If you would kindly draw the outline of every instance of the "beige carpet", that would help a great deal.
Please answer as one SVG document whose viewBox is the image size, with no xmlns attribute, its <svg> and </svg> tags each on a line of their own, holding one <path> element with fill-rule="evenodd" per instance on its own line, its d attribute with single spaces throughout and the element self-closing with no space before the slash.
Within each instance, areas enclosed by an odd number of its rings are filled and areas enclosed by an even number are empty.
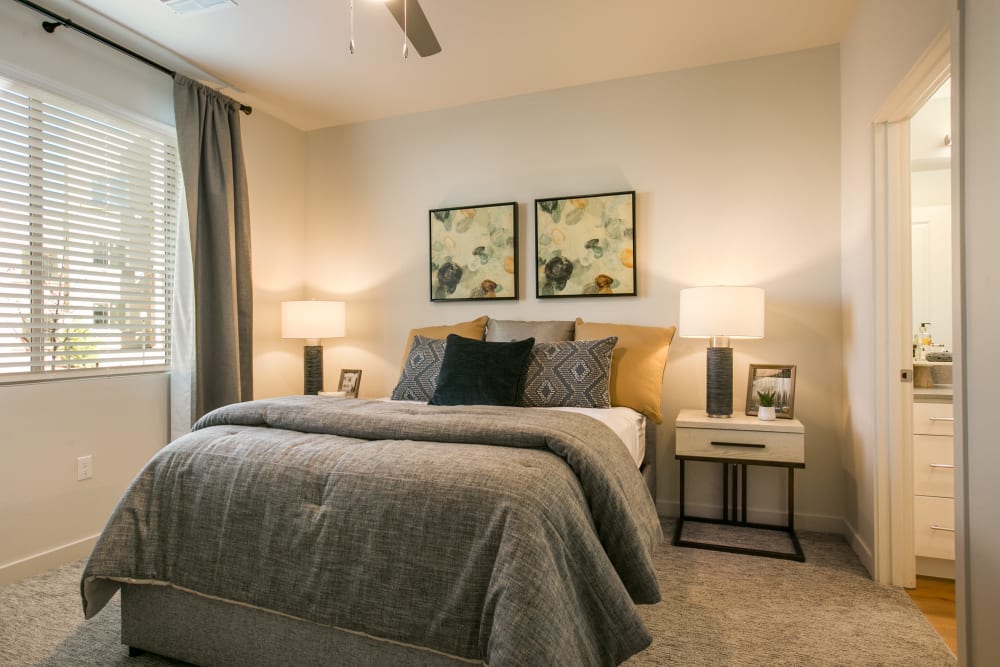
<svg viewBox="0 0 1000 667">
<path fill-rule="evenodd" d="M 664 601 L 639 609 L 655 639 L 652 646 L 626 663 L 630 667 L 670 665 L 847 665 L 952 666 L 956 660 L 903 590 L 874 584 L 844 541 L 840 537 L 804 532 L 800 536 L 808 561 L 804 563 L 673 547 L 666 540 L 655 557 Z M 130 659 L 119 641 L 120 618 L 117 597 L 95 619 L 83 621 L 79 595 L 80 561 L 0 589 L 0 666 L 151 665 L 181 664 L 151 655 Z M 671 524 L 665 523 L 665 532 L 670 535 Z"/>
</svg>

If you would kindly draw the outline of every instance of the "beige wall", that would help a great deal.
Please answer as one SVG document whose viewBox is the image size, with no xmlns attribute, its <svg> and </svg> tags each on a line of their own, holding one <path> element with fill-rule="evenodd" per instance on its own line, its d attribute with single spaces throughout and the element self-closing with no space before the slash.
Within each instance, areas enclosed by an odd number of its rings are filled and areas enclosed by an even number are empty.
<svg viewBox="0 0 1000 667">
<path fill-rule="evenodd" d="M 0 387 L 0 453 L 0 584 L 87 555 L 116 501 L 143 464 L 167 442 L 168 373 L 150 374 Z M 304 281 L 304 192 L 305 134 L 258 112 L 243 121 L 251 205 L 255 291 L 255 390 L 258 396 L 301 392 L 301 350 L 298 342 L 280 340 L 277 305 L 280 299 L 300 296 Z M 39 15 L 13 3 L 0 3 L 0 72 L 101 107 L 172 125 L 173 112 L 171 80 L 162 74 L 72 32 L 51 37 L 39 29 Z M 89 454 L 94 457 L 94 479 L 76 482 L 76 458 Z"/>
<path fill-rule="evenodd" d="M 829 47 L 775 57 L 590 85 L 309 133 L 307 177 L 308 295 L 342 298 L 348 302 L 348 338 L 327 345 L 327 378 L 343 367 L 363 368 L 362 396 L 387 396 L 395 383 L 406 332 L 410 327 L 470 319 L 484 313 L 503 319 L 574 319 L 665 325 L 677 323 L 679 290 L 686 286 L 724 283 L 760 285 L 767 290 L 766 339 L 735 343 L 735 406 L 742 405 L 749 362 L 797 364 L 796 414 L 807 427 L 807 468 L 797 476 L 800 525 L 839 531 L 843 514 L 840 265 L 838 48 Z M 638 298 L 538 300 L 534 298 L 534 198 L 613 191 L 637 190 Z M 521 300 L 515 302 L 429 303 L 427 210 L 433 207 L 511 201 L 520 201 Z M 667 368 L 664 395 L 665 425 L 657 429 L 661 512 L 676 512 L 677 480 L 671 423 L 680 407 L 704 407 L 705 341 L 676 339 Z M 783 513 L 781 476 L 755 470 L 754 508 Z M 717 470 L 695 470 L 690 500 L 716 503 Z"/>
<path fill-rule="evenodd" d="M 85 555 L 123 490 L 146 460 L 167 442 L 167 373 L 0 387 L 0 422 L 3 426 L 0 482 L 0 584 Z M 87 39 L 53 39 L 39 28 L 39 15 L 13 3 L 0 4 L 0 72 L 84 101 L 100 108 L 110 108 L 163 122 L 172 118 L 171 79 Z M 76 482 L 76 458 L 93 454 L 94 478 Z"/>
<path fill-rule="evenodd" d="M 303 388 L 302 345 L 304 341 L 280 338 L 280 301 L 302 299 L 306 272 L 305 215 L 305 133 L 258 111 L 242 119 L 243 143 L 246 162 L 251 211 L 254 311 L 254 398 L 261 398 L 301 393 Z"/>
<path fill-rule="evenodd" d="M 860 0 L 849 32 L 841 45 L 841 92 L 841 223 L 842 337 L 846 410 L 842 427 L 847 434 L 839 453 L 847 476 L 846 518 L 854 547 L 871 572 L 873 568 L 876 533 L 875 480 L 877 426 L 875 422 L 875 325 L 874 233 L 871 206 L 872 120 L 888 97 L 938 33 L 948 25 L 955 5 L 952 0 Z"/>
</svg>

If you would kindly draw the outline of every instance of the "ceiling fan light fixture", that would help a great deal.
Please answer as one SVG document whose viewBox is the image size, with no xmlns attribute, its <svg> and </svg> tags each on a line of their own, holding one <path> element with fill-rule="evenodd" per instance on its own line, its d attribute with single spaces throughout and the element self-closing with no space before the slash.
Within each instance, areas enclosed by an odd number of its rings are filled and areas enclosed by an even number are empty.
<svg viewBox="0 0 1000 667">
<path fill-rule="evenodd" d="M 418 0 L 368 0 L 372 2 L 377 2 L 385 5 L 403 31 L 403 58 L 407 60 L 409 52 L 409 45 L 412 41 L 415 50 L 422 58 L 439 53 L 442 49 Z M 354 0 L 348 0 L 350 33 L 348 49 L 349 53 L 353 55 L 356 49 L 354 38 Z"/>
<path fill-rule="evenodd" d="M 349 39 L 349 54 L 352 55 L 355 53 L 354 30 L 354 4 L 353 0 L 349 0 L 349 28 L 350 32 Z"/>
</svg>

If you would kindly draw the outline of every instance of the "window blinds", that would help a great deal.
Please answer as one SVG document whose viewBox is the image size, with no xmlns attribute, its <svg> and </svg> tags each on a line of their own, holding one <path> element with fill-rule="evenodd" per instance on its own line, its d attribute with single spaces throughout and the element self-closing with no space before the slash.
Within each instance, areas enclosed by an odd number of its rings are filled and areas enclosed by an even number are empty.
<svg viewBox="0 0 1000 667">
<path fill-rule="evenodd" d="M 171 297 L 180 179 L 175 138 L 34 89 L 0 78 L 0 382 L 48 377 L 52 374 L 84 373 L 141 366 L 162 369 L 169 362 Z"/>
</svg>

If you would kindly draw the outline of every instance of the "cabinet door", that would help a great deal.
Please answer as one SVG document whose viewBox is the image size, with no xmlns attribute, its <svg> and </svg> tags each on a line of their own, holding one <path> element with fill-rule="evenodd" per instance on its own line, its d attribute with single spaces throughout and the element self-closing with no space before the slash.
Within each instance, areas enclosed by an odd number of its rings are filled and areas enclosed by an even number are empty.
<svg viewBox="0 0 1000 667">
<path fill-rule="evenodd" d="M 914 496 L 915 546 L 916 556 L 953 560 L 955 556 L 954 515 L 954 499 L 922 496 Z"/>
<path fill-rule="evenodd" d="M 954 498 L 954 441 L 952 437 L 944 436 L 914 435 L 914 493 L 918 495 Z"/>
</svg>

